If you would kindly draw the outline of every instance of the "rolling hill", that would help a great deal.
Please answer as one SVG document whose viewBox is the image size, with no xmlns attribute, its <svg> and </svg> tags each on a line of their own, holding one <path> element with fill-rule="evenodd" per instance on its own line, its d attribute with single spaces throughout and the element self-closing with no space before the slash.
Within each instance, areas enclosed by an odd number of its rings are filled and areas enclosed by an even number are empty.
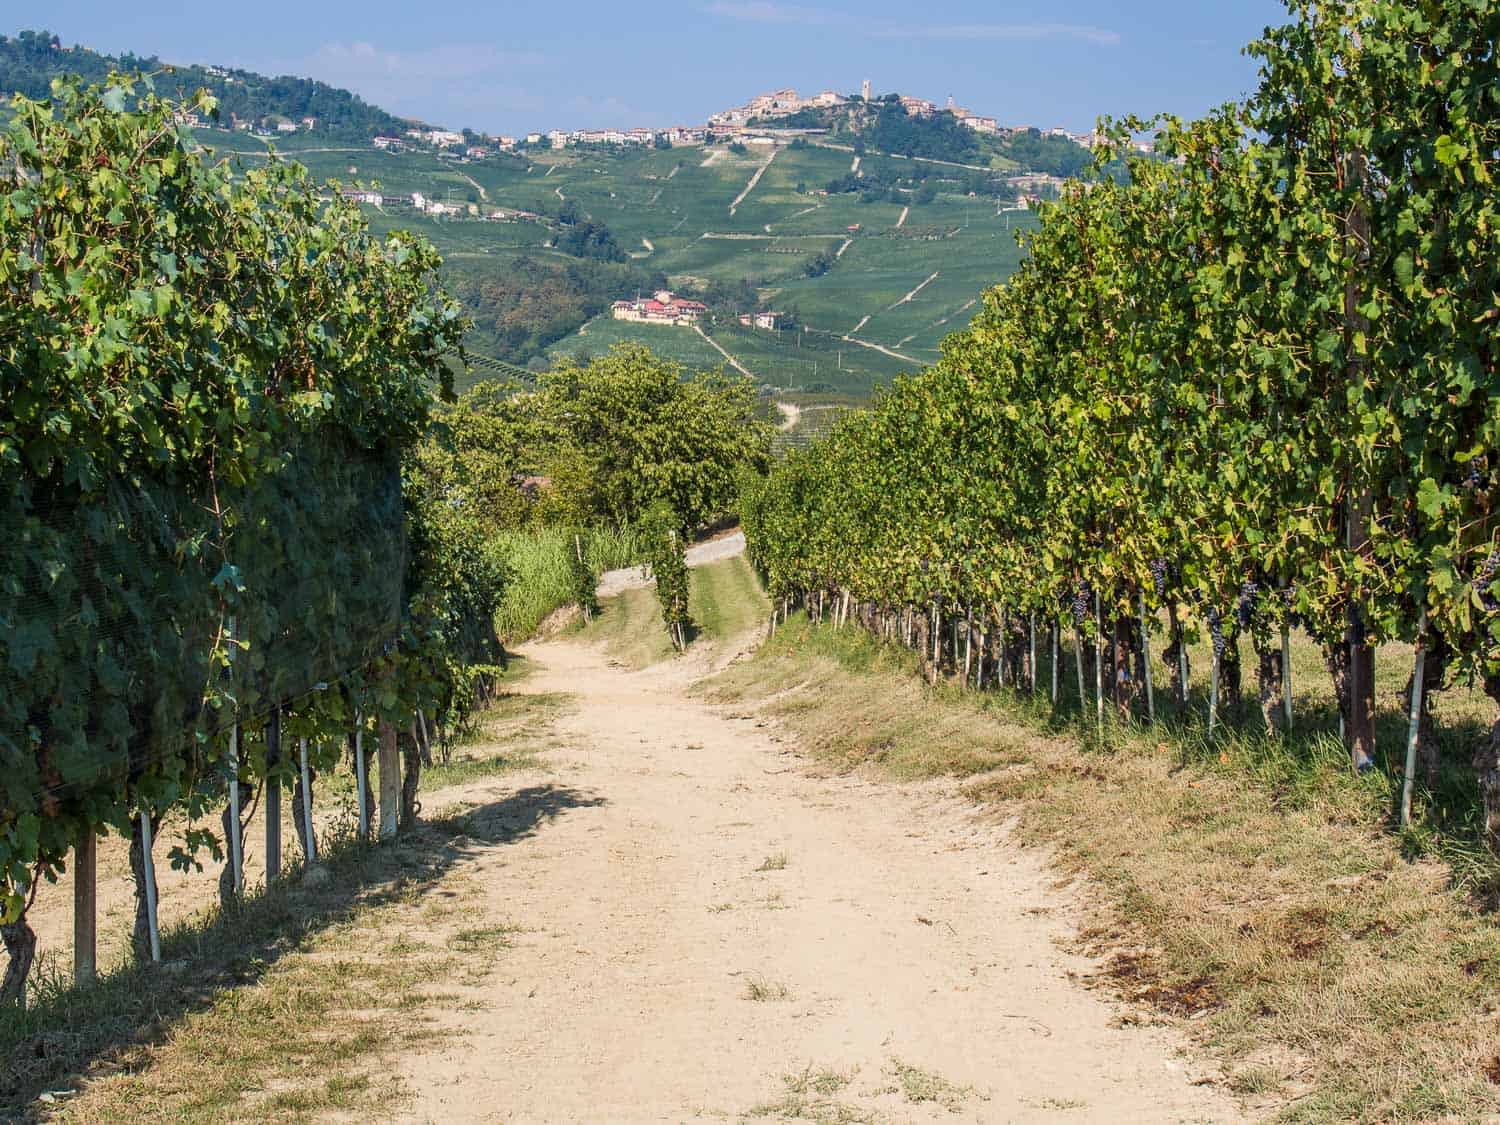
<svg viewBox="0 0 1500 1125">
<path fill-rule="evenodd" d="M 629 254 L 637 289 L 661 283 L 692 292 L 749 281 L 762 307 L 790 314 L 801 330 L 776 332 L 745 328 L 721 315 L 704 331 L 610 320 L 607 300 L 634 295 L 604 287 L 589 319 L 543 348 L 547 354 L 597 354 L 619 340 L 639 341 L 692 367 L 727 362 L 776 387 L 868 395 L 872 387 L 935 360 L 943 336 L 964 325 L 983 290 L 1005 278 L 1020 259 L 1015 235 L 1035 222 L 1028 213 L 947 190 L 939 177 L 935 199 L 921 206 L 865 201 L 857 194 L 825 194 L 820 186 L 851 169 L 850 153 L 818 144 L 762 146 L 738 154 L 723 146 L 538 150 L 521 157 L 493 157 L 461 164 L 419 150 L 393 154 L 366 148 L 304 145 L 289 153 L 321 178 L 376 185 L 385 196 L 422 195 L 459 204 L 466 213 L 434 217 L 400 205 L 366 206 L 374 226 L 417 228 L 437 245 L 454 274 L 502 277 L 515 270 L 567 269 L 579 260 L 552 248 L 558 212 L 571 199 L 586 218 L 605 225 Z M 243 160 L 266 159 L 265 149 L 234 135 L 199 130 L 203 143 Z M 476 352 L 523 363 L 525 359 L 481 331 L 471 342 Z M 531 212 L 539 219 L 499 222 L 482 217 L 497 210 Z M 808 277 L 811 259 L 824 252 L 833 260 L 825 273 Z"/>
<path fill-rule="evenodd" d="M 447 278 L 477 320 L 468 345 L 481 360 L 460 384 L 497 370 L 544 365 L 559 355 L 592 356 L 619 341 L 638 341 L 693 368 L 726 363 L 783 392 L 867 397 L 880 383 L 934 361 L 944 335 L 963 326 L 984 289 L 1004 279 L 1020 259 L 1016 236 L 1034 224 L 1003 177 L 1032 168 L 987 141 L 962 163 L 947 148 L 924 147 L 920 126 L 896 117 L 890 143 L 908 152 L 871 153 L 845 121 L 829 121 L 826 135 L 727 145 L 534 147 L 472 160 L 418 146 L 394 153 L 373 148 L 369 137 L 407 124 L 349 93 L 316 82 L 204 67 L 178 67 L 158 80 L 158 88 L 213 89 L 226 115 L 319 119 L 317 127 L 268 140 L 248 131 L 196 126 L 195 138 L 221 156 L 246 163 L 271 159 L 273 151 L 305 164 L 318 179 L 377 188 L 382 202 L 362 204 L 375 229 L 414 228 L 430 238 L 444 255 Z M 0 89 L 42 96 L 52 75 L 69 72 L 99 81 L 113 68 L 161 70 L 160 60 L 64 47 L 48 33 L 25 32 L 0 41 Z M 632 324 L 610 319 L 610 302 L 664 286 L 702 297 L 714 311 L 699 328 Z M 558 223 L 565 210 L 606 242 L 599 261 L 562 252 L 560 236 L 580 229 Z M 778 331 L 741 327 L 734 315 L 753 307 L 783 313 L 791 327 Z M 410 204 L 413 194 L 454 205 L 453 213 L 435 216 Z"/>
</svg>

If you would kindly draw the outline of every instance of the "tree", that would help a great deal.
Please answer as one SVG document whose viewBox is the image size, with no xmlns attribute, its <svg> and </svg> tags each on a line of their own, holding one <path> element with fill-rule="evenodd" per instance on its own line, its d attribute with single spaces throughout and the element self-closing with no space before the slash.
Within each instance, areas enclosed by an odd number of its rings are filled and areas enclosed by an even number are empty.
<svg viewBox="0 0 1500 1125">
<path fill-rule="evenodd" d="M 542 388 L 565 427 L 567 452 L 579 465 L 572 520 L 579 523 L 609 522 L 621 526 L 634 524 L 658 501 L 667 503 L 683 529 L 692 530 L 735 508 L 740 470 L 746 466 L 763 471 L 768 462 L 771 427 L 756 418 L 756 390 L 750 379 L 705 371 L 687 377 L 678 364 L 658 358 L 642 346 L 619 344 L 584 368 L 565 359 L 542 380 Z"/>
</svg>

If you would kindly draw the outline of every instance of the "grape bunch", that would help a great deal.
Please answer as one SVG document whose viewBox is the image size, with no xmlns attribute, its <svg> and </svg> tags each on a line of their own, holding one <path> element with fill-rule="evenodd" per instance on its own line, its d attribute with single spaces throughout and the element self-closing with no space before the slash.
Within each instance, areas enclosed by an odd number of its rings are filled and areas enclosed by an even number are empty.
<svg viewBox="0 0 1500 1125">
<path fill-rule="evenodd" d="M 1289 609 L 1295 605 L 1297 589 L 1296 583 L 1291 583 L 1281 589 L 1281 596 L 1285 605 Z"/>
<path fill-rule="evenodd" d="M 1216 659 L 1222 659 L 1223 655 L 1227 648 L 1227 640 L 1223 631 L 1221 617 L 1217 610 L 1210 608 L 1206 614 L 1212 639 L 1213 652 Z"/>
<path fill-rule="evenodd" d="M 1479 490 L 1483 482 L 1484 476 L 1484 470 L 1487 466 L 1487 457 L 1478 457 L 1470 462 L 1468 472 L 1463 481 L 1463 487 L 1470 492 L 1475 492 Z"/>
<path fill-rule="evenodd" d="M 1475 580 L 1481 603 L 1488 612 L 1493 612 L 1500 607 L 1500 602 L 1493 597 L 1490 591 L 1491 585 L 1500 566 L 1500 556 L 1493 550 L 1485 560 Z"/>
<path fill-rule="evenodd" d="M 1080 627 L 1089 619 L 1090 597 L 1090 588 L 1086 580 L 1079 579 L 1076 584 L 1074 597 L 1071 606 L 1076 626 Z"/>
<path fill-rule="evenodd" d="M 1164 559 L 1156 558 L 1149 565 L 1149 569 L 1158 598 L 1165 596 L 1168 571 L 1168 565 Z"/>
<path fill-rule="evenodd" d="M 1237 605 L 1237 615 L 1241 628 L 1248 630 L 1251 625 L 1255 600 L 1259 592 L 1259 584 L 1253 580 L 1247 580 L 1242 584 Z"/>
</svg>

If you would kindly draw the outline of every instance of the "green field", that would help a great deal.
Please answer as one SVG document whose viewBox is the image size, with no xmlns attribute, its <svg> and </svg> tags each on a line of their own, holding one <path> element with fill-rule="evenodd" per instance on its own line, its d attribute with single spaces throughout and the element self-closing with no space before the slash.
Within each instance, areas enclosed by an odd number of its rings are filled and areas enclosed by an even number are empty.
<svg viewBox="0 0 1500 1125">
<path fill-rule="evenodd" d="M 663 272 L 674 287 L 750 281 L 767 307 L 796 312 L 804 332 L 775 334 L 727 325 L 704 325 L 717 342 L 761 382 L 781 388 L 830 390 L 862 396 L 899 373 L 934 361 L 944 336 L 965 326 L 982 291 L 1006 278 L 1021 258 L 1015 236 L 1036 223 L 1026 212 L 998 212 L 992 200 L 940 193 L 932 203 L 908 208 L 887 201 L 864 203 L 855 194 L 822 195 L 826 182 L 851 171 L 852 153 L 829 147 L 752 147 L 742 155 L 721 147 L 684 146 L 668 150 L 565 149 L 458 164 L 440 161 L 432 154 L 323 147 L 296 135 L 276 145 L 319 179 L 378 184 L 388 195 L 422 192 L 432 198 L 555 215 L 565 200 L 574 200 L 589 219 L 606 224 L 640 269 Z M 497 223 L 466 216 L 434 218 L 403 208 L 365 208 L 376 231 L 411 228 L 431 239 L 445 258 L 503 273 L 518 254 L 555 256 L 545 222 Z M 720 365 L 724 357 L 692 330 L 624 324 L 598 317 L 548 349 L 549 355 L 599 354 L 616 341 L 638 341 L 693 368 Z M 265 159 L 264 144 L 244 135 L 203 132 L 202 140 L 247 162 Z M 827 274 L 809 279 L 806 266 L 819 251 L 844 248 Z"/>
</svg>

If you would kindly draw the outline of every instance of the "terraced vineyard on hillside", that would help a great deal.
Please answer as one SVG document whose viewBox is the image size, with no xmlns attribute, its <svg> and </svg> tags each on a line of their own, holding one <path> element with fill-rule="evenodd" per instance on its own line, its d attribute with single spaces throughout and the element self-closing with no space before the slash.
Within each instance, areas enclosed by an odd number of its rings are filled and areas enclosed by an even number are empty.
<svg viewBox="0 0 1500 1125">
<path fill-rule="evenodd" d="M 549 354 L 599 354 L 619 340 L 639 341 L 694 368 L 730 362 L 765 383 L 784 389 L 866 394 L 895 375 L 934 361 L 944 336 L 966 325 L 981 291 L 1008 276 L 1021 258 L 1015 235 L 1035 224 L 1027 212 L 1002 210 L 991 200 L 959 194 L 961 169 L 930 204 L 907 207 L 886 201 L 865 203 L 856 194 L 821 194 L 826 183 L 849 172 L 854 159 L 847 150 L 813 144 L 799 147 L 761 146 L 738 154 L 723 146 L 641 150 L 568 149 L 454 165 L 426 153 L 308 147 L 288 153 L 321 178 L 377 183 L 387 195 L 421 192 L 429 198 L 476 205 L 481 215 L 503 207 L 554 218 L 566 201 L 575 201 L 584 217 L 607 226 L 636 267 L 684 288 L 749 281 L 767 307 L 794 313 L 802 330 L 777 334 L 718 322 L 698 330 L 619 323 L 603 313 L 548 347 Z M 412 227 L 434 241 L 451 268 L 503 275 L 520 256 L 563 263 L 577 261 L 548 247 L 554 233 L 545 221 L 495 222 L 473 216 L 432 218 L 409 210 L 368 208 L 374 228 Z M 242 137 L 203 132 L 204 142 L 256 157 Z M 807 277 L 809 261 L 823 251 L 837 257 L 822 276 Z M 478 335 L 470 346 L 482 356 L 497 350 Z"/>
</svg>

